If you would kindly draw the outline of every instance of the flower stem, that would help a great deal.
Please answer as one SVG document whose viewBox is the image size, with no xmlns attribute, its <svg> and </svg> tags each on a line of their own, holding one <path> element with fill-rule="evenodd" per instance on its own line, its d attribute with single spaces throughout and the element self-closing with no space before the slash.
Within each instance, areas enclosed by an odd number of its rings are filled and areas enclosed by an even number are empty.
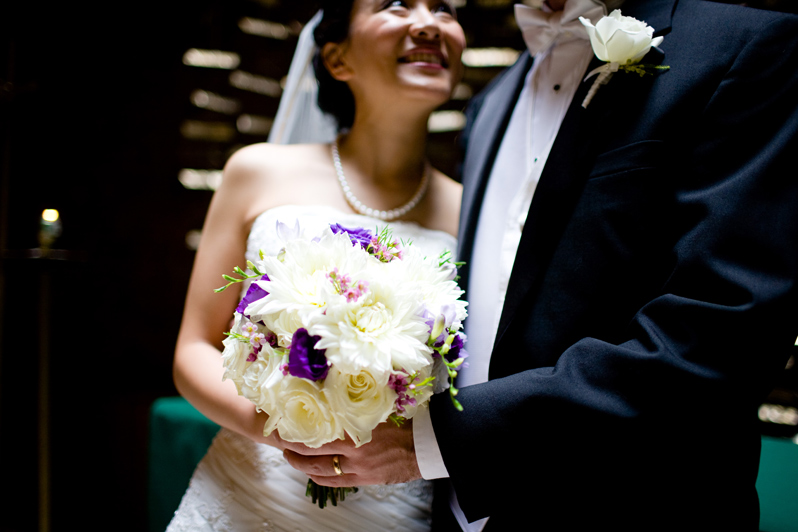
<svg viewBox="0 0 798 532">
<path fill-rule="evenodd" d="M 311 497 L 313 503 L 318 504 L 319 508 L 325 508 L 329 500 L 333 506 L 337 506 L 338 501 L 344 501 L 347 494 L 358 492 L 358 487 L 346 488 L 335 488 L 318 485 L 309 478 L 306 489 L 306 496 Z"/>
</svg>

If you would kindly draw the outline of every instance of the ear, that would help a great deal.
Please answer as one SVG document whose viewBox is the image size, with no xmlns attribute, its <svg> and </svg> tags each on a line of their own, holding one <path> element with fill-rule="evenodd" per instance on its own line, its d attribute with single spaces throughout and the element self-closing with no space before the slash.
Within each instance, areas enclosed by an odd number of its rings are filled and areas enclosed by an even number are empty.
<svg viewBox="0 0 798 532">
<path fill-rule="evenodd" d="M 352 76 L 353 72 L 346 62 L 345 57 L 345 43 L 336 43 L 328 42 L 323 47 L 321 51 L 321 56 L 325 66 L 333 78 L 339 81 L 348 81 Z"/>
</svg>

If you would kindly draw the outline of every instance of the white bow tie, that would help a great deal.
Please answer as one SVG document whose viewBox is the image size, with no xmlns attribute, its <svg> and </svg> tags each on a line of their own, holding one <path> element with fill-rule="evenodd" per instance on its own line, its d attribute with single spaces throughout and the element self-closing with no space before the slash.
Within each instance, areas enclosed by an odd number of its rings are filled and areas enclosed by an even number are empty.
<svg viewBox="0 0 798 532">
<path fill-rule="evenodd" d="M 534 56 L 547 49 L 556 42 L 561 43 L 579 39 L 589 39 L 588 34 L 578 17 L 583 16 L 595 24 L 599 18 L 605 14 L 605 6 L 594 0 L 567 0 L 563 10 L 554 12 L 548 12 L 521 4 L 515 4 L 515 16 L 518 24 L 522 31 L 523 38 L 530 52 Z"/>
</svg>

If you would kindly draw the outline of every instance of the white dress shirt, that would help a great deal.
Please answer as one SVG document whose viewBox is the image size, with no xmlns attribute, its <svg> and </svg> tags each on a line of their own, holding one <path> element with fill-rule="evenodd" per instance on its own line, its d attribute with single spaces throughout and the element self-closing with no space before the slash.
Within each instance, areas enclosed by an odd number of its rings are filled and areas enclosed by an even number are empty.
<svg viewBox="0 0 798 532">
<path fill-rule="evenodd" d="M 466 325 L 468 360 L 469 367 L 460 371 L 458 377 L 459 388 L 487 381 L 491 354 L 518 245 L 537 184 L 563 119 L 593 55 L 589 40 L 580 39 L 563 42 L 555 41 L 553 45 L 536 56 L 510 120 L 493 166 L 480 213 L 470 265 L 468 293 L 469 315 Z M 419 410 L 413 421 L 414 441 L 418 464 L 423 477 L 429 479 L 449 477 L 436 442 L 428 410 Z M 469 532 L 482 530 L 485 519 L 468 525 L 454 498 L 453 510 L 463 530 Z M 568 0 L 566 5 L 577 2 L 594 6 L 599 2 L 592 0 Z"/>
</svg>

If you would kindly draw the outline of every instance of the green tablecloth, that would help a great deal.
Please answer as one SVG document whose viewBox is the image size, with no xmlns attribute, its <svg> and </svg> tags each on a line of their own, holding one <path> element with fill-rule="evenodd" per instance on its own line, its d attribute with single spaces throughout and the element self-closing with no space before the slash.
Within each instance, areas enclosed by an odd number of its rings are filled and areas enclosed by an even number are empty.
<svg viewBox="0 0 798 532">
<path fill-rule="evenodd" d="M 204 455 L 219 427 L 204 416 L 181 397 L 167 397 L 158 399 L 152 404 L 150 415 L 149 460 L 148 503 L 150 532 L 163 532 L 171 519 L 188 485 L 189 480 L 198 462 Z"/>
<path fill-rule="evenodd" d="M 769 437 L 763 437 L 758 481 L 756 485 L 760 501 L 760 530 L 764 532 L 798 532 L 798 445 L 789 440 Z"/>
</svg>

